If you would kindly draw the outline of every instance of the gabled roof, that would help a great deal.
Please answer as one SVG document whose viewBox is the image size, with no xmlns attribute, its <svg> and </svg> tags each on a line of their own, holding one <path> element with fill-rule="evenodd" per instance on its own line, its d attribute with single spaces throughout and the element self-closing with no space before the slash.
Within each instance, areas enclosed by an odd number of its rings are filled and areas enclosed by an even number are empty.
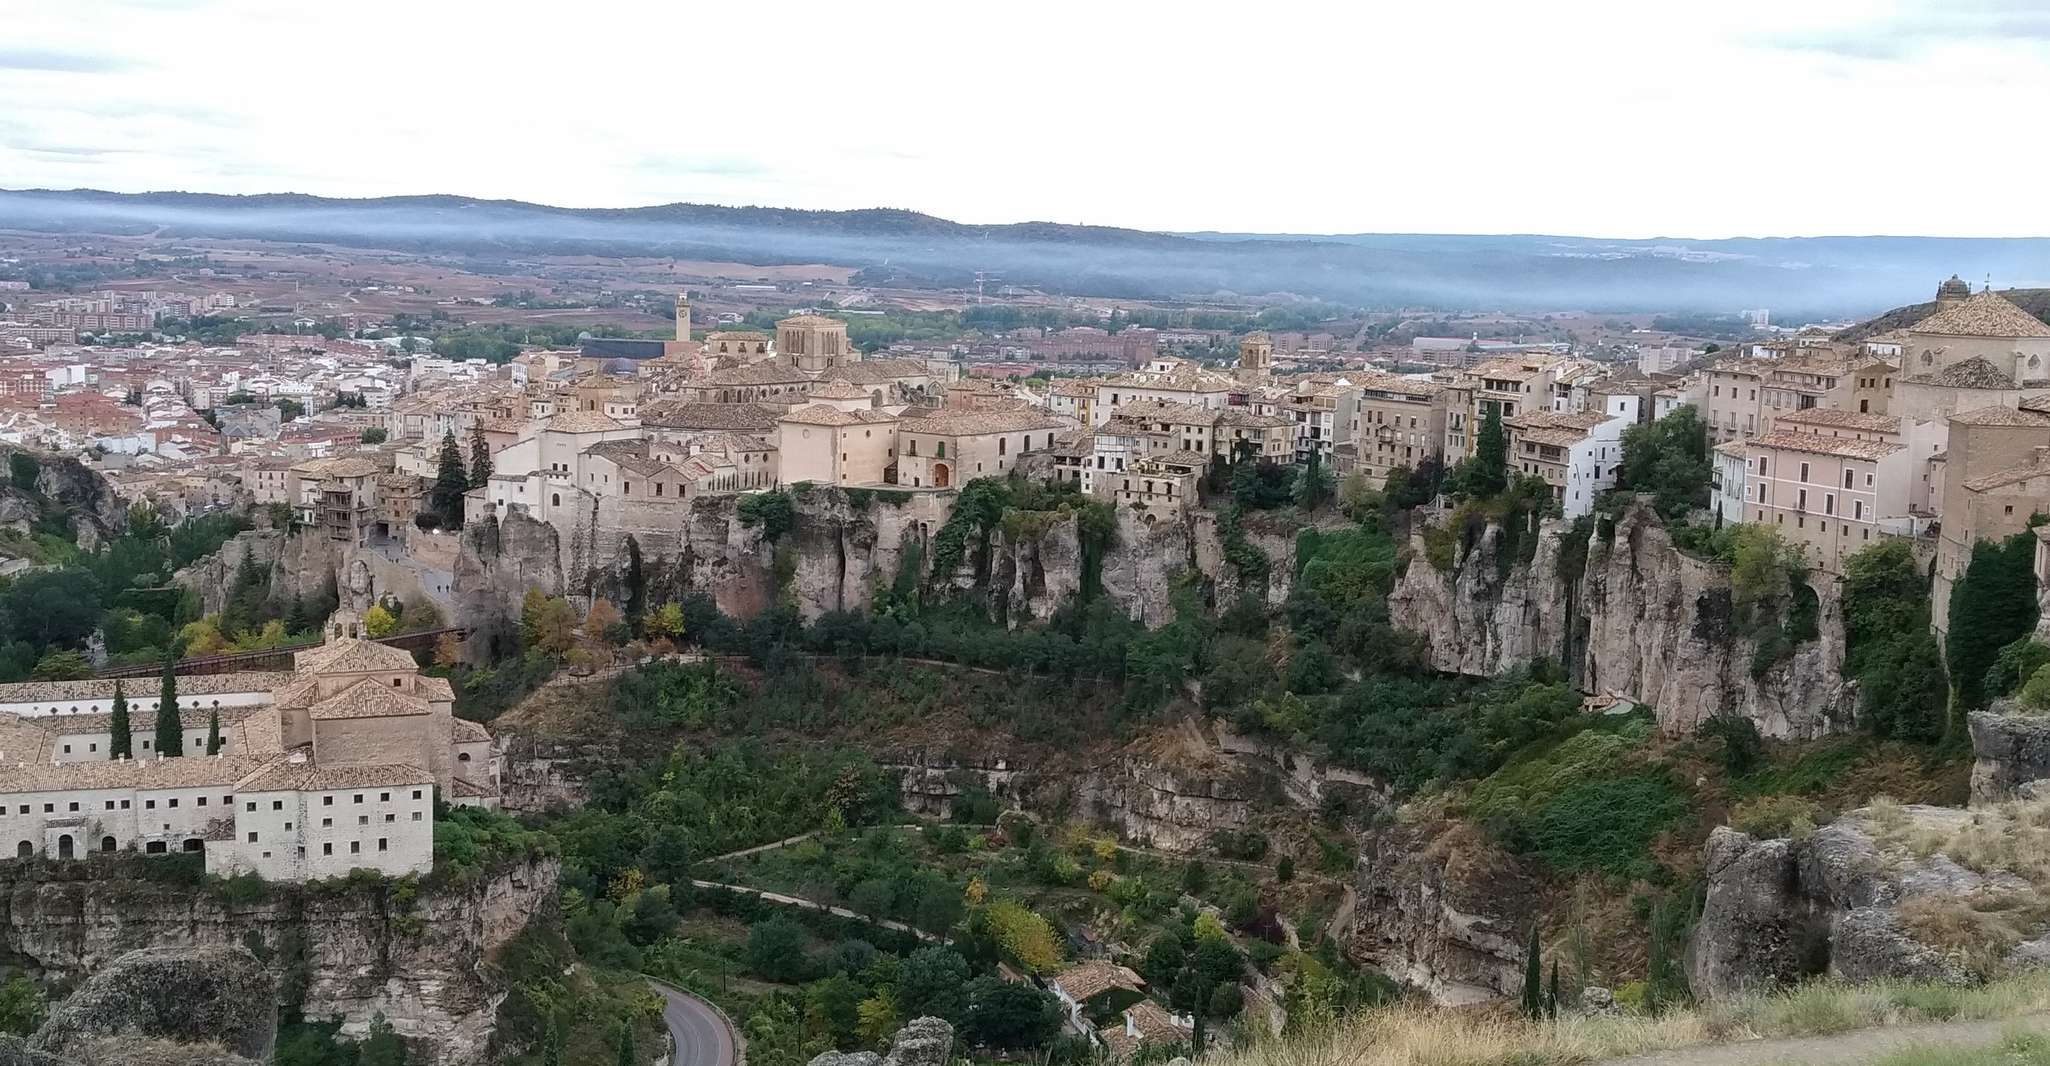
<svg viewBox="0 0 2050 1066">
<path fill-rule="evenodd" d="M 625 424 L 597 412 L 572 411 L 554 415 L 543 421 L 542 428 L 547 431 L 570 433 L 588 433 L 613 431 L 627 429 Z"/>
<path fill-rule="evenodd" d="M 863 409 L 852 411 L 843 411 L 824 404 L 814 404 L 789 411 L 780 417 L 778 421 L 798 424 L 828 426 L 843 426 L 867 423 L 893 423 L 898 421 L 897 416 L 878 410 Z"/>
<path fill-rule="evenodd" d="M 411 654 L 403 650 L 374 642 L 353 638 L 342 638 L 320 647 L 297 652 L 294 663 L 300 671 L 323 674 L 396 671 L 413 672 L 419 668 Z"/>
<path fill-rule="evenodd" d="M 2002 295 L 1988 291 L 1938 311 L 1909 327 L 1910 333 L 1993 338 L 2050 338 L 2050 327 L 2014 304 Z"/>
<path fill-rule="evenodd" d="M 290 791 L 325 791 L 341 789 L 432 785 L 434 776 L 422 768 L 403 764 L 355 765 L 321 765 L 309 760 L 294 762 L 290 756 L 277 757 L 268 765 L 238 782 L 235 790 L 239 793 Z"/>
<path fill-rule="evenodd" d="M 1786 424 L 1846 429 L 1878 433 L 1898 433 L 1901 427 L 1901 419 L 1893 416 L 1855 412 L 1840 409 L 1819 407 L 1789 412 L 1775 417 L 1775 425 Z"/>
<path fill-rule="evenodd" d="M 1776 428 L 1750 441 L 1754 447 L 1779 449 L 1873 462 L 1903 449 L 1905 445 L 1894 442 L 1866 440 L 1848 437 L 1832 436 L 1792 429 Z"/>
<path fill-rule="evenodd" d="M 1995 390 L 2016 388 L 2017 384 L 2012 376 L 1982 357 L 1974 356 L 1931 373 L 1912 377 L 1913 382 L 1951 388 Z"/>
<path fill-rule="evenodd" d="M 323 720 L 424 715 L 430 712 L 427 701 L 417 696 L 391 688 L 376 678 L 364 678 L 333 697 L 314 703 L 308 712 L 314 720 Z"/>
</svg>

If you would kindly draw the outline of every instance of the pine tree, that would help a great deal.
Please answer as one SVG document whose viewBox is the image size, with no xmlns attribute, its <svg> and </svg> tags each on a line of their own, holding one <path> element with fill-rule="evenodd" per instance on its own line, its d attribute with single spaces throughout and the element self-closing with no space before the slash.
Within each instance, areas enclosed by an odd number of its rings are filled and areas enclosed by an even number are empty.
<svg viewBox="0 0 2050 1066">
<path fill-rule="evenodd" d="M 460 528 L 463 523 L 464 495 L 469 487 L 469 475 L 464 466 L 462 455 L 453 434 L 451 430 L 445 433 L 439 452 L 437 475 L 430 491 L 430 502 L 434 511 L 439 514 L 443 528 Z"/>
<path fill-rule="evenodd" d="M 1526 953 L 1526 962 L 1521 1001 L 1521 1006 L 1526 1017 L 1537 1020 L 1544 1016 L 1542 989 L 1541 945 L 1538 927 L 1534 921 Z"/>
<path fill-rule="evenodd" d="M 1475 455 L 1469 471 L 1467 489 L 1471 495 L 1479 497 L 1492 497 L 1505 490 L 1508 483 L 1506 438 L 1499 405 L 1490 409 L 1477 434 Z"/>
<path fill-rule="evenodd" d="M 175 757 L 183 754 L 183 731 L 178 706 L 177 680 L 174 672 L 175 660 L 167 660 L 162 680 L 161 694 L 157 713 L 154 739 L 157 752 L 162 757 Z"/>
<path fill-rule="evenodd" d="M 627 597 L 626 602 L 626 619 L 632 625 L 638 627 L 645 611 L 645 577 L 641 553 L 637 540 L 632 534 L 627 534 L 626 541 L 628 562 L 625 580 Z"/>
<path fill-rule="evenodd" d="M 490 449 L 480 422 L 473 424 L 470 443 L 469 487 L 473 489 L 485 487 L 493 471 Z"/>
<path fill-rule="evenodd" d="M 117 680 L 114 691 L 110 729 L 112 735 L 109 754 L 112 759 L 132 758 L 132 735 L 128 703 L 122 681 Z"/>
<path fill-rule="evenodd" d="M 218 754 L 222 745 L 218 707 L 210 709 L 209 718 L 209 726 L 206 744 L 206 754 L 210 756 Z"/>
<path fill-rule="evenodd" d="M 617 1066 L 640 1066 L 638 1059 L 631 1021 L 621 1023 L 617 1060 Z"/>
</svg>

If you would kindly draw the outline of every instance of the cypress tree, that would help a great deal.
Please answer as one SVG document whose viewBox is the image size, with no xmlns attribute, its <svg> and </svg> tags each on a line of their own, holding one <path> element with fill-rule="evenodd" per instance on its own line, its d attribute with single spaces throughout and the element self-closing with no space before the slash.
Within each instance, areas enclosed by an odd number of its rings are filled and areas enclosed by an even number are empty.
<svg viewBox="0 0 2050 1066">
<path fill-rule="evenodd" d="M 430 500 L 433 510 L 439 514 L 444 528 L 457 529 L 463 524 L 464 494 L 469 488 L 469 474 L 464 465 L 460 449 L 451 430 L 445 434 L 440 447 L 436 477 L 430 491 Z"/>
<path fill-rule="evenodd" d="M 220 722 L 217 707 L 210 709 L 208 734 L 206 744 L 206 754 L 211 756 L 219 753 L 222 743 L 220 731 Z M 1556 971 L 1554 977 L 1556 982 Z"/>
<path fill-rule="evenodd" d="M 1546 1000 L 1546 1006 L 1547 1016 L 1552 1019 L 1557 1019 L 1559 1011 L 1559 964 L 1555 957 L 1551 964 L 1548 990 Z"/>
<path fill-rule="evenodd" d="M 122 681 L 117 679 L 114 692 L 110 726 L 111 736 L 109 755 L 111 759 L 132 758 L 132 731 L 128 705 Z"/>
<path fill-rule="evenodd" d="M 625 580 L 627 596 L 626 603 L 626 618 L 631 625 L 638 627 L 645 611 L 645 579 L 642 556 L 637 540 L 632 534 L 627 534 L 626 541 L 628 564 Z"/>
<path fill-rule="evenodd" d="M 558 1019 L 551 1013 L 544 1037 L 542 1066 L 563 1066 L 562 1058 L 563 1042 Z"/>
<path fill-rule="evenodd" d="M 617 1066 L 639 1066 L 631 1021 L 623 1021 L 620 1028 L 620 1037 L 618 1045 Z"/>
<path fill-rule="evenodd" d="M 1471 496 L 1492 497 L 1504 491 L 1508 483 L 1506 436 L 1502 423 L 1499 404 L 1490 409 L 1476 436 L 1475 454 L 1470 470 L 1467 488 Z"/>
<path fill-rule="evenodd" d="M 493 471 L 493 466 L 489 447 L 480 423 L 473 423 L 470 444 L 470 452 L 469 485 L 472 489 L 485 487 Z"/>
<path fill-rule="evenodd" d="M 162 680 L 161 694 L 157 713 L 154 739 L 157 752 L 163 757 L 175 757 L 183 754 L 183 730 L 179 712 L 176 676 L 174 672 L 175 660 L 167 660 Z"/>
<path fill-rule="evenodd" d="M 1199 998 L 1200 1002 L 1192 1009 L 1193 1021 L 1190 1056 L 1192 1059 L 1201 1056 L 1207 1039 L 1205 1013 L 1210 985 L 1207 981 L 1202 986 L 1205 994 Z"/>
<path fill-rule="evenodd" d="M 1526 1016 L 1532 1019 L 1539 1019 L 1543 1017 L 1541 946 L 1538 927 L 1534 921 L 1526 954 L 1526 962 L 1521 1001 L 1522 1010 Z"/>
</svg>

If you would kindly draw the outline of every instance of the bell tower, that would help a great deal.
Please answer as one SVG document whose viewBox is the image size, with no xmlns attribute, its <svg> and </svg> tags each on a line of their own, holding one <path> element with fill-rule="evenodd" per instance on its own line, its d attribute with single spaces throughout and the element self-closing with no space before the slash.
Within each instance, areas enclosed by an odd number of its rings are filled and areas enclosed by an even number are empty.
<svg viewBox="0 0 2050 1066">
<path fill-rule="evenodd" d="M 1238 378 L 1248 381 L 1263 381 L 1271 378 L 1274 345 L 1269 334 L 1263 331 L 1254 331 L 1241 340 L 1238 364 Z"/>
<path fill-rule="evenodd" d="M 675 340 L 680 341 L 690 341 L 690 304 L 687 292 L 680 291 L 676 296 L 675 303 Z"/>
</svg>

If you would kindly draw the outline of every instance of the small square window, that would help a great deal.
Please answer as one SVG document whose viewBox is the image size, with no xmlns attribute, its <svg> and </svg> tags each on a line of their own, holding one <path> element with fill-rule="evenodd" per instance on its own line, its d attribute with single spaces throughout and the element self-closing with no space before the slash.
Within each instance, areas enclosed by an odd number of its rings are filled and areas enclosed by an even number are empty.
<svg viewBox="0 0 2050 1066">
<path fill-rule="evenodd" d="M 422 791 L 417 789 L 412 791 L 412 800 L 420 800 L 422 797 Z"/>
<path fill-rule="evenodd" d="M 249 831 L 247 835 L 247 842 L 254 843 L 258 841 L 258 833 L 255 831 Z"/>
<path fill-rule="evenodd" d="M 125 799 L 120 801 L 120 809 L 127 810 L 131 808 L 131 801 Z"/>
<path fill-rule="evenodd" d="M 179 799 L 174 797 L 168 800 L 168 806 L 171 808 L 177 808 L 179 805 Z"/>
<path fill-rule="evenodd" d="M 104 806 L 106 810 L 115 810 L 115 801 L 111 800 L 106 800 Z"/>
<path fill-rule="evenodd" d="M 293 828 L 293 823 L 289 822 L 285 822 L 283 827 L 285 831 L 291 831 Z"/>
<path fill-rule="evenodd" d="M 322 846 L 323 852 L 322 850 L 323 855 L 333 855 L 333 843 L 324 843 Z"/>
<path fill-rule="evenodd" d="M 332 828 L 332 818 L 323 818 L 321 824 L 323 828 Z"/>
<path fill-rule="evenodd" d="M 252 812 L 256 811 L 257 807 L 256 803 L 253 800 L 246 803 L 246 812 Z"/>
<path fill-rule="evenodd" d="M 377 850 L 383 852 L 388 850 L 388 843 L 386 838 L 379 838 L 377 844 Z"/>
<path fill-rule="evenodd" d="M 380 793 L 379 802 L 390 802 L 391 796 L 389 792 Z"/>
<path fill-rule="evenodd" d="M 352 798 L 352 803 L 356 804 L 360 804 L 364 802 L 364 794 L 354 794 Z"/>
<path fill-rule="evenodd" d="M 44 813 L 54 813 L 54 804 L 50 803 L 45 803 L 43 806 Z"/>
<path fill-rule="evenodd" d="M 272 803 L 272 809 L 275 811 L 279 811 L 283 809 L 283 804 L 282 800 L 274 800 Z"/>
<path fill-rule="evenodd" d="M 365 826 L 369 824 L 369 819 L 367 815 L 359 816 L 359 826 Z"/>
<path fill-rule="evenodd" d="M 196 806 L 208 806 L 208 797 L 204 796 L 200 796 L 196 798 Z"/>
<path fill-rule="evenodd" d="M 76 801 L 68 803 L 68 812 L 77 812 L 80 808 L 80 804 Z"/>
<path fill-rule="evenodd" d="M 411 820 L 417 822 L 422 821 L 422 813 L 418 811 L 414 811 L 411 816 Z"/>
<path fill-rule="evenodd" d="M 361 841 L 352 841 L 350 844 L 350 854 L 359 854 L 361 849 Z"/>
<path fill-rule="evenodd" d="M 331 795 L 321 797 L 324 806 L 332 806 L 335 798 Z"/>
<path fill-rule="evenodd" d="M 145 801 L 145 809 L 150 810 L 154 810 L 156 807 L 156 800 L 150 799 Z"/>
<path fill-rule="evenodd" d="M 384 820 L 387 824 L 395 821 L 395 814 L 389 813 L 384 815 Z"/>
</svg>

